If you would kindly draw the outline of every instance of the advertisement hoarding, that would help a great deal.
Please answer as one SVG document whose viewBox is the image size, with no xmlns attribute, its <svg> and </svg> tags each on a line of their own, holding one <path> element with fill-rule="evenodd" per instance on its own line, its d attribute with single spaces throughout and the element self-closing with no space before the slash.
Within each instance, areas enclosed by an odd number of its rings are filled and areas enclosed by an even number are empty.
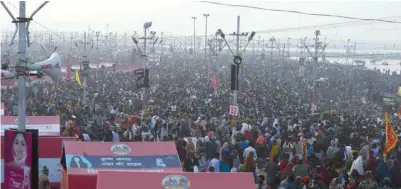
<svg viewBox="0 0 401 189">
<path fill-rule="evenodd" d="M 5 188 L 12 189 L 30 189 L 32 176 L 31 177 L 32 155 L 32 134 L 28 132 L 22 132 L 14 130 L 5 130 L 5 145 L 9 147 L 5 149 L 4 160 L 4 174 Z"/>
</svg>

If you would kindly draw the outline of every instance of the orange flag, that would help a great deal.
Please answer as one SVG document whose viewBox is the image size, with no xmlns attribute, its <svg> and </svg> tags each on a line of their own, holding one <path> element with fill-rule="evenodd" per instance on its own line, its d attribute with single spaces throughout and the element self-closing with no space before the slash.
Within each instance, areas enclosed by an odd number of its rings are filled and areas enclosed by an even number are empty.
<svg viewBox="0 0 401 189">
<path fill-rule="evenodd" d="M 389 117 L 387 112 L 385 112 L 385 129 L 386 139 L 385 144 L 384 157 L 386 157 L 389 152 L 393 149 L 394 149 L 397 144 L 398 140 L 398 137 L 396 133 L 392 127 L 391 123 L 390 122 Z"/>
</svg>

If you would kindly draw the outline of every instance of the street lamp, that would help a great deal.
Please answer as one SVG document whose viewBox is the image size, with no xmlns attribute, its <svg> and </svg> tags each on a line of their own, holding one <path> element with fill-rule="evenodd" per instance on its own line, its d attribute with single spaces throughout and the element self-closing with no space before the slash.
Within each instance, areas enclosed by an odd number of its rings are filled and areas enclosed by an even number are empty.
<svg viewBox="0 0 401 189">
<path fill-rule="evenodd" d="M 210 79 L 209 74 L 207 60 L 207 26 L 208 26 L 207 24 L 208 16 L 210 16 L 210 14 L 203 14 L 204 18 L 205 16 L 205 22 L 206 20 L 205 25 L 205 48 L 204 46 L 205 50 L 204 48 L 205 52 L 205 65 L 206 69 L 205 69 L 208 75 L 208 79 L 209 77 Z"/>
<path fill-rule="evenodd" d="M 238 110 L 239 110 L 237 102 L 238 91 L 239 87 L 239 81 L 238 77 L 240 68 L 240 64 L 242 63 L 242 55 L 247 47 L 250 41 L 252 40 L 256 33 L 254 31 L 248 36 L 248 34 L 249 33 L 240 33 L 240 16 L 238 16 L 237 19 L 237 31 L 229 35 L 233 35 L 236 36 L 236 53 L 233 52 L 230 46 L 227 42 L 225 38 L 225 35 L 221 29 L 218 29 L 217 33 L 215 34 L 219 34 L 224 41 L 231 52 L 234 58 L 233 60 L 233 64 L 231 64 L 231 90 L 233 90 L 233 105 L 237 107 Z M 235 142 L 236 125 L 236 117 L 238 116 L 238 112 L 237 113 L 236 111 L 237 115 L 234 115 L 233 120 L 232 134 L 231 138 L 234 145 Z M 239 44 L 241 35 L 242 36 L 248 37 L 246 46 L 243 49 L 241 53 Z"/>
<path fill-rule="evenodd" d="M 195 33 L 196 29 L 195 27 L 196 25 L 196 21 L 197 17 L 192 17 L 193 21 L 194 19 L 194 24 L 193 29 L 194 27 L 193 32 L 193 53 L 195 53 L 195 39 L 196 35 L 195 37 L 196 31 Z"/>
</svg>

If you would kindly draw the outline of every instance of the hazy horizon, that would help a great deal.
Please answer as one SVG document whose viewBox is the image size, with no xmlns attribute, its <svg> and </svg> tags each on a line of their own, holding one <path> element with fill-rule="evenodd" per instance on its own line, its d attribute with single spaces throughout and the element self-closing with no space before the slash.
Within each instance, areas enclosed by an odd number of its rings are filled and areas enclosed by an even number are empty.
<svg viewBox="0 0 401 189">
<path fill-rule="evenodd" d="M 258 36 L 265 38 L 274 36 L 278 39 L 284 39 L 289 38 L 296 39 L 306 36 L 312 40 L 314 30 L 320 29 L 322 34 L 321 39 L 327 38 L 327 42 L 345 42 L 348 38 L 352 41 L 363 41 L 367 43 L 382 44 L 394 44 L 399 48 L 401 44 L 401 24 L 392 24 L 380 22 L 370 22 L 336 18 L 300 15 L 296 14 L 255 10 L 243 8 L 226 7 L 187 0 L 154 0 L 140 1 L 136 0 L 130 1 L 117 0 L 113 2 L 89 0 L 82 1 L 74 0 L 58 0 L 50 2 L 40 11 L 35 16 L 30 28 L 31 32 L 49 30 L 53 32 L 63 31 L 68 32 L 75 32 L 91 30 L 106 32 L 108 24 L 108 32 L 126 32 L 131 34 L 135 31 L 141 34 L 144 21 L 153 21 L 152 30 L 171 36 L 193 36 L 193 21 L 192 16 L 197 16 L 196 23 L 196 34 L 202 36 L 205 32 L 205 22 L 204 13 L 211 14 L 208 18 L 208 35 L 220 28 L 226 33 L 231 33 L 236 30 L 236 16 L 241 15 L 241 31 L 245 32 L 256 31 Z M 351 1 L 285 1 L 237 0 L 220 0 L 215 2 L 256 6 L 267 8 L 294 10 L 312 13 L 318 13 L 333 14 L 363 18 L 387 18 L 391 20 L 401 21 L 401 14 L 398 9 L 401 5 L 401 1 Z M 336 23 L 354 22 L 351 27 L 348 23 L 347 27 L 329 28 L 321 26 L 314 28 L 294 30 L 283 30 L 273 33 L 267 33 L 262 31 Z M 14 24 L 11 23 L 11 19 L 5 10 L 1 7 L 0 16 L 0 24 L 1 32 L 14 30 Z M 27 15 L 31 14 L 43 1 L 32 0 L 27 2 Z M 18 1 L 4 1 L 16 18 L 18 15 Z"/>
</svg>

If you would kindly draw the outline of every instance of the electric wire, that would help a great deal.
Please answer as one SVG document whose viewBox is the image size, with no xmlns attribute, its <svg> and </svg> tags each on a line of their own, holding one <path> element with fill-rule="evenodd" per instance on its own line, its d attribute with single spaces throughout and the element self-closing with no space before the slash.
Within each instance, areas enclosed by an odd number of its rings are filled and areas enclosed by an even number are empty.
<svg viewBox="0 0 401 189">
<path fill-rule="evenodd" d="M 310 13 L 298 11 L 291 10 L 275 9 L 270 9 L 261 7 L 245 5 L 233 4 L 222 3 L 209 1 L 199 1 L 197 2 L 212 4 L 216 5 L 232 7 L 236 7 L 261 10 L 267 11 L 278 12 L 283 12 L 297 14 L 312 16 L 329 17 L 341 18 L 354 20 L 369 21 L 381 22 L 390 23 L 401 24 L 401 22 L 397 21 L 386 20 L 382 19 L 362 18 L 347 16 L 338 15 L 330 14 L 314 13 Z"/>
<path fill-rule="evenodd" d="M 303 26 L 284 28 L 274 29 L 266 30 L 262 30 L 256 31 L 254 32 L 261 33 L 270 33 L 287 32 L 304 30 L 320 28 L 319 29 L 339 28 L 342 27 L 353 27 L 358 26 L 375 24 L 376 23 L 365 21 L 348 21 L 346 22 L 342 22 L 323 24 L 311 25 L 307 26 Z M 395 16 L 393 17 L 385 17 L 388 18 L 392 18 L 397 19 L 401 18 L 401 16 Z M 355 24 L 358 23 L 360 24 Z"/>
</svg>

